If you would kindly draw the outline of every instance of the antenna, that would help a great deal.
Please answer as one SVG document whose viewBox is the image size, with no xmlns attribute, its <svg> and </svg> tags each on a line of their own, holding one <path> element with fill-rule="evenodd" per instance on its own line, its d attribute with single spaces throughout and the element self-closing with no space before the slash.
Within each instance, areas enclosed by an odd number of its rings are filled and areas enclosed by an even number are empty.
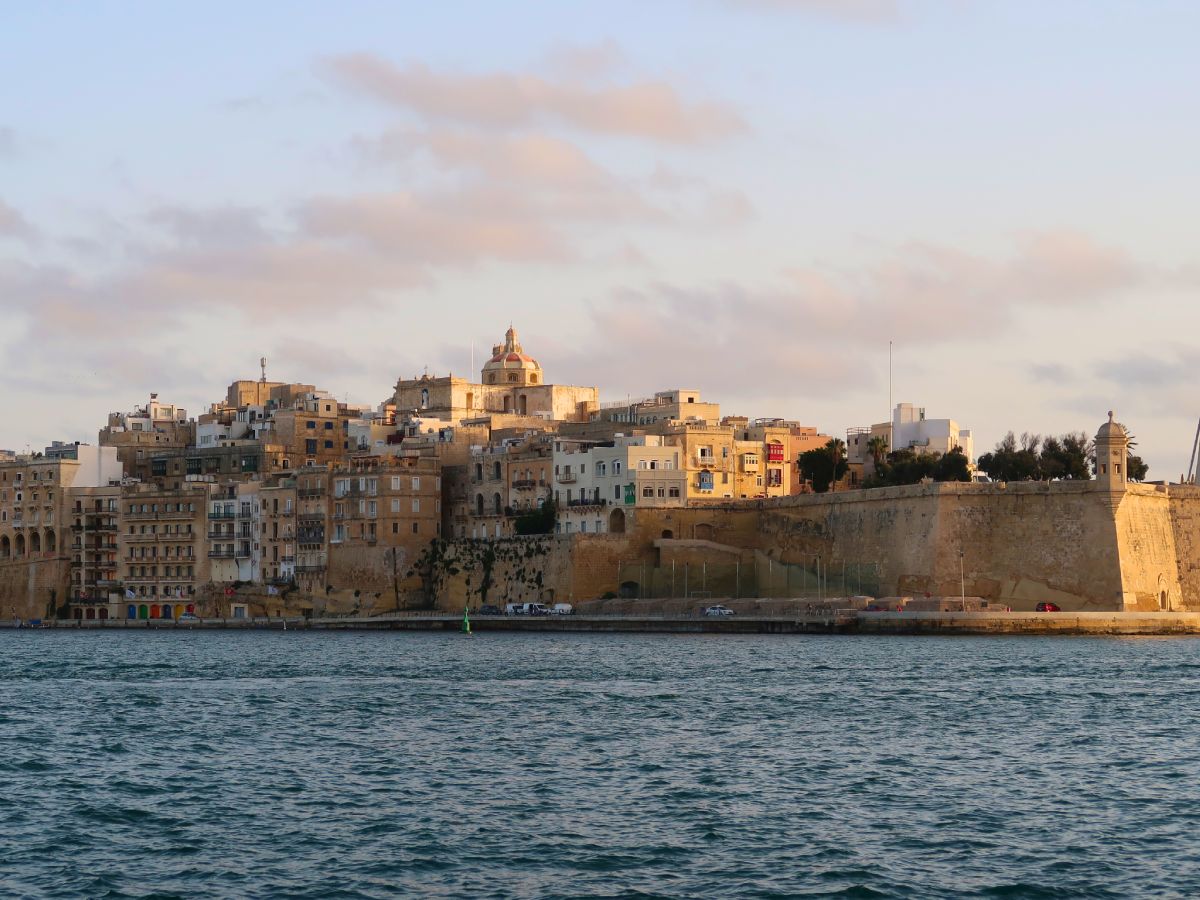
<svg viewBox="0 0 1200 900">
<path fill-rule="evenodd" d="M 1189 465 L 1187 477 L 1184 483 L 1193 483 L 1196 472 L 1195 467 L 1197 460 L 1197 451 L 1200 446 L 1200 422 L 1198 422 L 1196 435 L 1194 441 L 1191 456 L 1189 460 Z"/>
<path fill-rule="evenodd" d="M 260 365 L 262 374 L 261 377 L 261 383 L 265 384 L 267 380 L 266 377 L 266 366 L 267 360 L 265 356 L 260 358 Z"/>
</svg>

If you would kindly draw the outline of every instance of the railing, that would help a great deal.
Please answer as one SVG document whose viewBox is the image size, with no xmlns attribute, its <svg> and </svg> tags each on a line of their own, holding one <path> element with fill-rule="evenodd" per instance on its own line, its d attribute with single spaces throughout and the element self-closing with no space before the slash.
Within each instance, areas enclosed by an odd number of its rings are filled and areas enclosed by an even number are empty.
<svg viewBox="0 0 1200 900">
<path fill-rule="evenodd" d="M 234 511 L 218 510 L 210 510 L 207 517 L 211 520 L 230 520 L 234 519 L 238 516 Z"/>
<path fill-rule="evenodd" d="M 512 487 L 517 490 L 532 489 L 537 486 L 537 481 L 532 479 L 522 479 L 518 480 L 513 480 Z"/>
<path fill-rule="evenodd" d="M 298 491 L 298 497 L 303 498 L 314 498 L 324 496 L 326 489 L 324 488 L 309 488 L 307 489 L 302 489 Z"/>
<path fill-rule="evenodd" d="M 209 531 L 207 534 L 207 538 L 211 540 L 231 540 L 238 536 L 231 532 L 221 531 Z"/>
<path fill-rule="evenodd" d="M 251 558 L 251 547 L 248 544 L 239 546 L 235 551 L 234 556 L 237 558 Z"/>
<path fill-rule="evenodd" d="M 608 505 L 608 500 L 603 498 L 594 499 L 592 498 L 581 498 L 566 501 L 566 507 L 580 507 L 597 506 L 602 507 Z"/>
<path fill-rule="evenodd" d="M 235 556 L 233 549 L 217 549 L 216 548 L 208 550 L 208 556 L 211 558 L 227 558 L 231 559 Z"/>
<path fill-rule="evenodd" d="M 294 570 L 298 573 L 315 573 L 324 571 L 326 568 L 326 564 L 322 563 L 317 564 L 297 564 Z"/>
<path fill-rule="evenodd" d="M 555 476 L 560 483 L 576 483 L 576 473 L 562 473 Z"/>
</svg>

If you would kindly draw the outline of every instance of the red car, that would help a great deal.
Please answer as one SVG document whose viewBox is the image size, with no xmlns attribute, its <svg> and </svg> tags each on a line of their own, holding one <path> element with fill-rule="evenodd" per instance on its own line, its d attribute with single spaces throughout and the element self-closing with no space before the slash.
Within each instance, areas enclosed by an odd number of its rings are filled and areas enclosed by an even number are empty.
<svg viewBox="0 0 1200 900">
<path fill-rule="evenodd" d="M 1051 602 L 1040 602 L 1035 606 L 1035 611 L 1040 612 L 1057 612 L 1061 611 L 1059 606 Z"/>
</svg>

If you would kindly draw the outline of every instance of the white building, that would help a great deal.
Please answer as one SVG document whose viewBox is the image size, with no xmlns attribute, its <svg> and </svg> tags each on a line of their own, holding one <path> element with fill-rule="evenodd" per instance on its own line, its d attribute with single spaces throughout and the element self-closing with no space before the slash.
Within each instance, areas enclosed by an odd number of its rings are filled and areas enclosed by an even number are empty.
<svg viewBox="0 0 1200 900">
<path fill-rule="evenodd" d="M 681 448 L 666 444 L 660 435 L 618 435 L 611 441 L 556 438 L 554 449 L 554 498 L 559 512 L 555 530 L 560 533 L 606 533 L 624 530 L 624 508 L 634 506 L 684 506 L 687 474 L 681 463 Z"/>
<path fill-rule="evenodd" d="M 917 407 L 909 403 L 899 403 L 895 408 L 891 425 L 891 439 L 889 443 L 889 450 L 911 449 L 918 453 L 931 453 L 946 454 L 958 446 L 969 460 L 974 460 L 973 436 L 970 430 L 961 428 L 954 419 L 928 419 L 924 407 Z"/>
</svg>

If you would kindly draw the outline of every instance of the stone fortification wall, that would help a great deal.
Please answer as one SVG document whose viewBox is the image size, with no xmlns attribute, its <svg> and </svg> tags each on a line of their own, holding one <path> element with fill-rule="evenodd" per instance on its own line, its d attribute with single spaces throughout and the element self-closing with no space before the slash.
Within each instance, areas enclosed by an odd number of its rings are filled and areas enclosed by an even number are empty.
<svg viewBox="0 0 1200 900">
<path fill-rule="evenodd" d="M 638 510 L 630 516 L 629 539 L 635 550 L 667 535 L 677 540 L 660 544 L 680 545 L 679 538 L 708 540 L 732 547 L 751 548 L 778 562 L 837 571 L 841 565 L 873 566 L 879 575 L 879 593 L 953 595 L 962 592 L 1028 610 L 1041 601 L 1053 601 L 1065 610 L 1200 609 L 1200 570 L 1192 562 L 1200 551 L 1200 489 L 1134 485 L 1121 496 L 1114 514 L 1111 495 L 1092 482 L 1026 483 L 1000 484 L 945 483 L 794 497 L 672 510 Z M 661 551 L 693 563 L 705 555 L 713 565 L 729 561 L 727 548 L 705 554 L 702 544 Z"/>
<path fill-rule="evenodd" d="M 66 558 L 48 554 L 44 556 L 34 556 L 0 561 L 0 619 L 10 620 L 19 618 L 23 620 L 51 618 L 69 595 L 69 564 Z"/>
</svg>

